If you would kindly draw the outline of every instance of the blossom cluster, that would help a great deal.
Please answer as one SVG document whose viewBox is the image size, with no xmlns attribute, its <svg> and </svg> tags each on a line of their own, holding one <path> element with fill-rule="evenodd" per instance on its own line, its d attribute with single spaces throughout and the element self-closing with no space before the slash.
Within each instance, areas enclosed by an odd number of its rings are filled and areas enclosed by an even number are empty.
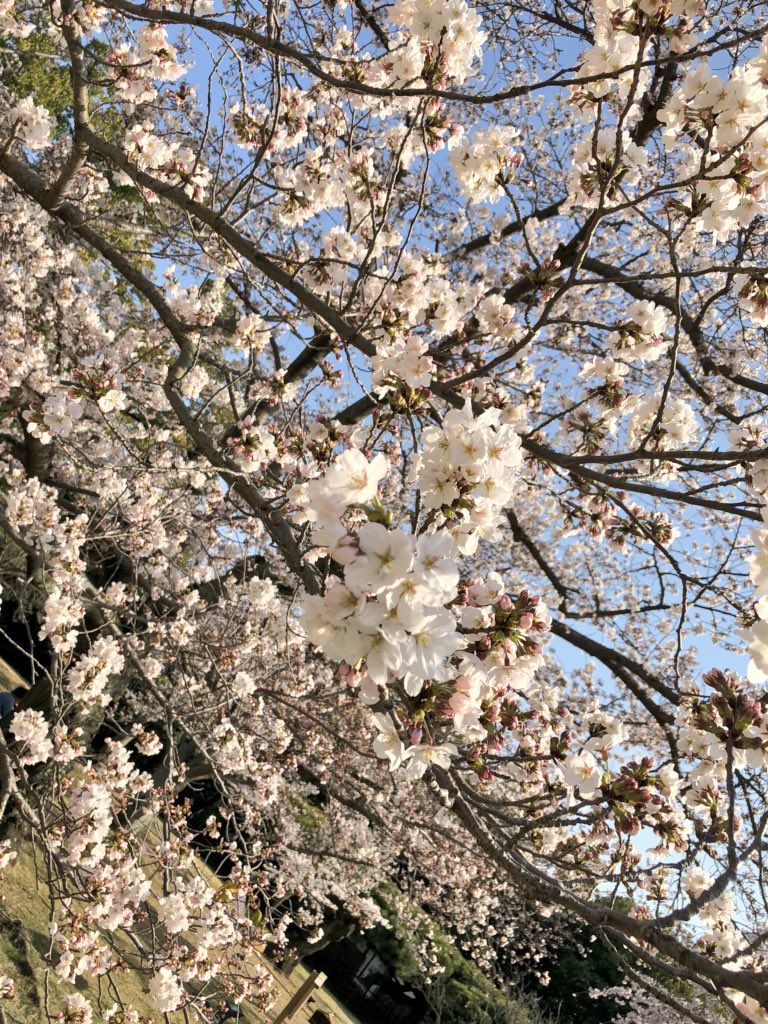
<svg viewBox="0 0 768 1024">
<path fill-rule="evenodd" d="M 477 60 L 481 55 L 487 36 L 481 29 L 482 19 L 464 0 L 451 0 L 447 3 L 441 3 L 436 0 L 399 0 L 389 11 L 389 19 L 393 24 L 405 26 L 411 35 L 418 40 L 425 58 L 421 76 L 428 84 L 437 85 L 451 79 L 461 84 L 470 75 Z"/>
<path fill-rule="evenodd" d="M 193 199 L 200 200 L 204 197 L 210 180 L 210 171 L 189 146 L 158 134 L 152 120 L 132 125 L 123 141 L 126 155 L 140 171 L 147 171 L 163 180 L 180 187 Z M 117 185 L 134 185 L 131 175 L 120 171 L 114 176 Z"/>
<path fill-rule="evenodd" d="M 666 128 L 662 136 L 667 150 L 683 152 L 679 174 L 681 182 L 687 182 L 701 174 L 701 180 L 688 186 L 689 196 L 684 200 L 676 200 L 678 212 L 689 218 L 695 231 L 711 232 L 714 240 L 726 239 L 745 226 L 759 213 L 768 193 L 768 167 L 765 142 L 767 130 L 764 122 L 768 111 L 768 42 L 763 41 L 758 53 L 733 71 L 728 79 L 723 80 L 704 62 L 689 69 L 681 84 L 658 116 Z M 759 288 L 749 287 L 743 279 L 736 291 L 744 292 L 745 308 L 760 317 Z M 703 156 L 692 146 L 684 144 L 691 139 L 702 147 Z"/>
<path fill-rule="evenodd" d="M 112 50 L 106 60 L 111 67 L 117 93 L 129 107 L 135 107 L 152 102 L 157 96 L 156 82 L 174 82 L 184 74 L 185 69 L 178 58 L 176 47 L 168 41 L 166 28 L 159 24 L 148 24 L 139 31 L 135 47 L 125 43 Z"/>
<path fill-rule="evenodd" d="M 502 197 L 505 187 L 513 180 L 516 169 L 522 161 L 522 154 L 513 149 L 513 144 L 520 134 L 514 126 L 495 126 L 477 132 L 469 138 L 454 141 L 451 146 L 450 160 L 461 189 L 472 202 L 495 201 Z"/>
<path fill-rule="evenodd" d="M 369 462 L 361 451 L 349 449 L 337 457 L 322 476 L 295 490 L 294 497 L 304 503 L 314 539 L 339 567 L 339 575 L 329 577 L 324 595 L 305 596 L 302 622 L 310 640 L 341 665 L 342 679 L 359 688 L 366 703 L 377 705 L 388 692 L 403 694 L 411 744 L 404 744 L 396 720 L 381 712 L 375 718 L 379 732 L 373 747 L 395 769 L 405 764 L 405 778 L 418 779 L 432 763 L 446 767 L 459 750 L 452 741 L 438 743 L 416 708 L 425 704 L 435 709 L 437 728 L 442 717 L 451 720 L 455 736 L 472 743 L 494 744 L 503 703 L 528 688 L 542 653 L 537 637 L 548 630 L 549 620 L 544 602 L 523 592 L 515 601 L 505 594 L 499 574 L 461 584 L 458 563 L 460 549 L 475 550 L 481 533 L 489 536 L 495 525 L 496 510 L 510 500 L 512 478 L 521 461 L 516 431 L 500 422 L 500 411 L 491 409 L 476 417 L 468 406 L 447 413 L 441 426 L 427 436 L 414 477 L 426 517 L 425 528 L 417 534 L 391 527 L 391 517 L 382 505 L 377 491 L 388 467 L 381 454 Z"/>
</svg>

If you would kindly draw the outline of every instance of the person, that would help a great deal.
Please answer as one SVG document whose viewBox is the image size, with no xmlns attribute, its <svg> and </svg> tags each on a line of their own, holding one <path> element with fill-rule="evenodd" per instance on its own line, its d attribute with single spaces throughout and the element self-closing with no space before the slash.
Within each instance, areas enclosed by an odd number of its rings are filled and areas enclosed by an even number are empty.
<svg viewBox="0 0 768 1024">
<path fill-rule="evenodd" d="M 227 1000 L 222 1010 L 216 1019 L 216 1024 L 225 1024 L 226 1021 L 235 1020 L 240 1020 L 241 1014 L 239 1006 L 235 1003 L 229 1000 Z"/>
</svg>

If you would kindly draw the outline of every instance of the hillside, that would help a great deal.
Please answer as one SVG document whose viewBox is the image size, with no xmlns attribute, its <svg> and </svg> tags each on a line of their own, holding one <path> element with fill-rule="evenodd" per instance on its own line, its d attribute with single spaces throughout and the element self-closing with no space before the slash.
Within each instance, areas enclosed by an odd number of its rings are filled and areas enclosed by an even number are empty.
<svg viewBox="0 0 768 1024">
<path fill-rule="evenodd" d="M 107 989 L 113 986 L 127 1004 L 135 1008 L 147 1022 L 164 1022 L 166 1018 L 149 1007 L 146 997 L 146 988 L 138 971 L 126 971 L 106 984 L 105 979 L 81 978 L 75 987 L 61 980 L 46 966 L 44 958 L 49 946 L 48 933 L 51 903 L 39 879 L 35 855 L 29 843 L 20 842 L 17 847 L 18 856 L 5 874 L 0 901 L 0 974 L 10 977 L 15 983 L 15 997 L 0 1004 L 0 1023 L 4 1010 L 5 1024 L 38 1024 L 45 1019 L 46 1008 L 51 1017 L 64 1010 L 66 997 L 74 992 L 80 992 L 94 1008 L 94 1024 L 100 1024 L 100 1009 L 110 1008 L 116 1000 L 114 992 Z M 263 957 L 254 954 L 259 965 L 266 965 L 274 977 L 275 1000 L 266 1019 L 252 1006 L 244 1004 L 241 1019 L 244 1024 L 268 1024 L 288 1001 L 308 974 L 303 967 L 295 968 L 289 978 Z M 338 1024 L 358 1024 L 329 993 L 320 990 L 313 998 L 313 1005 L 332 1013 Z M 296 1024 L 308 1024 L 310 1013 L 304 1010 L 295 1015 Z M 175 1024 L 186 1020 L 182 1011 L 168 1015 L 167 1019 Z M 200 862 L 200 873 L 211 875 Z"/>
</svg>

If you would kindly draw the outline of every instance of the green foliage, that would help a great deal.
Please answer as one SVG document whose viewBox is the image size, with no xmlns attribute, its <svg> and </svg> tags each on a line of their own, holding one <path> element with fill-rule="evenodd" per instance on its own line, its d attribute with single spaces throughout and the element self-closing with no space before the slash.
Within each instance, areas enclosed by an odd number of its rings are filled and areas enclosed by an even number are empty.
<svg viewBox="0 0 768 1024">
<path fill-rule="evenodd" d="M 541 1007 L 561 1024 L 605 1024 L 626 1009 L 615 1000 L 607 998 L 591 998 L 590 989 L 604 989 L 623 984 L 626 979 L 602 943 L 593 939 L 589 930 L 574 925 L 568 934 L 568 941 L 553 951 L 551 955 L 537 964 L 537 970 L 549 974 L 549 984 L 543 985 L 532 975 L 526 979 L 526 989 L 532 992 Z"/>
<path fill-rule="evenodd" d="M 13 46 L 19 62 L 19 68 L 6 76 L 9 90 L 19 98 L 31 96 L 37 104 L 45 107 L 57 122 L 58 130 L 63 132 L 68 126 L 72 100 L 72 93 L 68 67 L 59 61 L 55 42 L 44 32 L 34 32 L 26 38 L 15 40 Z"/>
<path fill-rule="evenodd" d="M 322 810 L 303 797 L 294 793 L 290 796 L 289 801 L 297 822 L 305 833 L 310 836 L 316 836 L 322 829 L 325 817 Z"/>
<path fill-rule="evenodd" d="M 70 132 L 71 126 L 73 97 L 69 66 L 57 48 L 59 44 L 45 32 L 34 32 L 27 37 L 14 40 L 10 45 L 18 66 L 5 75 L 8 88 L 18 98 L 32 97 L 37 104 L 45 107 L 55 120 L 58 133 Z M 95 131 L 110 142 L 119 143 L 124 135 L 124 122 L 119 110 L 112 103 L 113 86 L 98 73 L 99 64 L 94 62 L 94 81 L 98 78 L 99 84 L 90 83 L 89 91 L 91 123 Z M 108 53 L 108 46 L 99 40 L 89 43 L 88 53 L 101 62 Z M 126 190 L 137 195 L 134 189 Z"/>
<path fill-rule="evenodd" d="M 445 933 L 422 911 L 409 903 L 407 923 L 403 920 L 397 905 L 405 899 L 392 883 L 384 883 L 377 892 L 376 899 L 390 927 L 379 927 L 366 934 L 367 938 L 398 977 L 423 991 L 431 1009 L 432 1019 L 443 1024 L 532 1024 L 541 1019 L 535 1007 L 529 1005 L 517 994 L 510 994 L 499 989 L 476 965 L 466 958 Z M 425 978 L 415 952 L 416 947 L 427 944 L 442 970 L 431 982 Z"/>
</svg>

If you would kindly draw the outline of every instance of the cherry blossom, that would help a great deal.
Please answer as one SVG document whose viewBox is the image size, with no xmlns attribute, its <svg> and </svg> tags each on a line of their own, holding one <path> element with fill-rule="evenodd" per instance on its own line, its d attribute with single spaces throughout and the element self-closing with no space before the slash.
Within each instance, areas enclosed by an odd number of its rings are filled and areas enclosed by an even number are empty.
<svg viewBox="0 0 768 1024">
<path fill-rule="evenodd" d="M 140 1009 L 115 1000 L 128 969 L 154 1012 L 210 1019 L 221 1002 L 270 1004 L 269 970 L 242 950 L 255 945 L 276 957 L 326 941 L 340 916 L 364 930 L 382 922 L 381 891 L 394 891 L 403 923 L 426 914 L 486 975 L 502 983 L 539 964 L 561 935 L 587 928 L 625 968 L 620 1021 L 765 1019 L 764 785 L 768 753 L 768 442 L 763 361 L 768 295 L 764 219 L 768 194 L 768 45 L 757 5 L 609 0 L 528 8 L 462 0 L 322 5 L 44 4 L 0 4 L 4 75 L 0 99 L 0 407 L 1 652 L 24 680 L 0 738 L 0 871 L 9 876 L 30 844 L 52 904 L 44 968 L 67 990 L 63 1019 L 136 1022 Z M 106 994 L 98 1008 L 74 985 L 89 974 Z M 428 941 L 415 952 L 428 985 L 436 973 Z"/>
</svg>

